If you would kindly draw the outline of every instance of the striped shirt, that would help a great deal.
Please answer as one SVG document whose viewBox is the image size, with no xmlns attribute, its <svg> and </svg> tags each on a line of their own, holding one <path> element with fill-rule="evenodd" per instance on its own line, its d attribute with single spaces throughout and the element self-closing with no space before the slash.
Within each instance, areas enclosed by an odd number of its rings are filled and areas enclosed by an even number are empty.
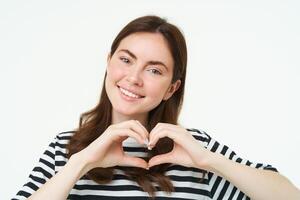
<svg viewBox="0 0 300 200">
<path fill-rule="evenodd" d="M 159 186 L 155 183 L 153 183 L 157 190 L 155 193 L 156 199 L 161 200 L 171 199 L 178 200 L 206 200 L 211 199 L 215 200 L 224 199 L 240 200 L 245 199 L 251 199 L 231 183 L 225 179 L 212 172 L 205 173 L 203 181 L 199 182 L 199 178 L 203 177 L 203 170 L 195 168 L 190 168 L 173 164 L 167 170 L 165 175 L 169 177 L 174 187 L 175 191 L 170 194 L 160 190 Z M 136 182 L 129 180 L 121 168 L 115 166 L 113 179 L 110 183 L 104 184 L 99 184 L 91 180 L 84 176 L 78 180 L 70 192 L 67 199 L 84 199 L 129 200 L 143 200 L 150 199 L 148 193 L 143 191 L 141 187 Z M 74 133 L 71 131 L 60 133 L 55 137 L 41 157 L 29 176 L 28 181 L 23 186 L 13 199 L 26 199 L 62 168 L 68 160 L 66 157 L 67 152 L 66 145 Z M 192 134 L 195 139 L 201 143 L 204 147 L 213 152 L 217 152 L 234 161 L 254 168 L 268 170 L 277 171 L 273 166 L 260 163 L 253 163 L 248 160 L 240 158 L 234 151 L 216 141 L 205 132 L 197 129 L 186 129 Z M 123 143 L 124 152 L 127 154 L 142 157 L 146 157 L 146 151 L 133 138 L 128 138 Z"/>
</svg>

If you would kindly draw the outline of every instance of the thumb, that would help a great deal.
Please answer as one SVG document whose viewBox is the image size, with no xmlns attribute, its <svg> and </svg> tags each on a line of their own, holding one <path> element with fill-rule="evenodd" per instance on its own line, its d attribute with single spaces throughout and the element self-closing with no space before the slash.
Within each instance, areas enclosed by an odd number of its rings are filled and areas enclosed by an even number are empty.
<svg viewBox="0 0 300 200">
<path fill-rule="evenodd" d="M 165 163 L 173 163 L 172 161 L 173 159 L 172 154 L 170 151 L 169 153 L 158 155 L 153 157 L 149 160 L 148 165 L 149 168 L 153 166 Z"/>
<path fill-rule="evenodd" d="M 122 161 L 121 161 L 119 165 L 122 166 L 128 166 L 139 167 L 147 169 L 148 167 L 148 163 L 144 160 L 141 158 L 130 156 L 124 156 Z"/>
</svg>

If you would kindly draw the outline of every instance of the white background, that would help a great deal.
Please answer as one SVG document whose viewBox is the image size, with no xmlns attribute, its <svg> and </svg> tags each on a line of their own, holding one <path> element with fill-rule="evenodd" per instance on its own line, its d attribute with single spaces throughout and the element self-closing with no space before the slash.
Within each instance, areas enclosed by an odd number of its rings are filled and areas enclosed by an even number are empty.
<svg viewBox="0 0 300 200">
<path fill-rule="evenodd" d="M 299 160 L 300 128 L 299 124 L 300 114 L 299 66 L 300 28 L 300 1 L 208 1 L 143 1 L 139 0 L 121 1 L 29 1 L 3 0 L 0 4 L 0 41 L 1 141 L 0 149 L 1 161 L 0 199 L 9 199 L 19 190 L 42 153 L 53 138 L 60 132 L 74 129 L 78 124 L 80 114 L 94 107 L 98 101 L 106 63 L 106 59 L 112 40 L 125 24 L 137 17 L 148 14 L 155 14 L 166 18 L 184 31 L 188 46 L 188 69 L 185 101 L 180 121 L 183 126 L 202 129 L 220 142 L 227 145 L 241 156 L 255 162 L 261 162 L 271 164 L 287 177 L 299 188 L 300 184 Z"/>
</svg>

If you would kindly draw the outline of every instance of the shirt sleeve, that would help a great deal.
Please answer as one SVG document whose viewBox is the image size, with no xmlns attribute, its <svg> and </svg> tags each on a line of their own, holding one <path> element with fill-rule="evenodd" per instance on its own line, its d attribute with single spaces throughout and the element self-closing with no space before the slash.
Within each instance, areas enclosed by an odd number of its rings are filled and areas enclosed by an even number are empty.
<svg viewBox="0 0 300 200">
<path fill-rule="evenodd" d="M 235 162 L 249 166 L 258 169 L 266 170 L 270 170 L 275 172 L 279 172 L 276 168 L 269 164 L 253 162 L 243 158 L 239 156 L 232 150 L 227 146 L 218 142 L 205 132 L 206 131 L 195 129 L 189 129 L 197 133 L 198 136 L 195 138 L 197 139 L 201 138 L 200 142 L 201 141 L 205 148 L 206 148 L 212 152 L 216 152 Z M 212 172 L 208 172 L 209 185 L 210 191 L 210 195 L 212 199 L 240 199 L 238 200 L 247 199 L 251 199 L 245 195 L 245 194 L 232 184 L 228 181 L 222 177 Z"/>
<path fill-rule="evenodd" d="M 13 200 L 27 199 L 33 193 L 55 174 L 55 146 L 57 142 L 58 139 L 56 135 L 53 141 L 49 144 L 47 148 L 41 156 L 38 162 L 31 172 L 26 183 L 23 186 L 12 199 Z"/>
</svg>

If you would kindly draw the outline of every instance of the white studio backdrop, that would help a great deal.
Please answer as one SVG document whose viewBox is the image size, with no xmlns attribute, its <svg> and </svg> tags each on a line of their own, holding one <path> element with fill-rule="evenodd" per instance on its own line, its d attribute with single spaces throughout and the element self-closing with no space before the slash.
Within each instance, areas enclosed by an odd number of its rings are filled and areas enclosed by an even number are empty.
<svg viewBox="0 0 300 200">
<path fill-rule="evenodd" d="M 0 199 L 9 199 L 19 190 L 48 144 L 59 132 L 71 130 L 77 126 L 80 114 L 92 108 L 98 102 L 106 65 L 106 59 L 113 39 L 123 26 L 134 18 L 148 14 L 155 14 L 166 18 L 183 30 L 188 46 L 188 69 L 185 101 L 180 120 L 181 125 L 204 130 L 218 141 L 227 145 L 241 156 L 255 162 L 261 162 L 271 164 L 300 188 L 299 134 L 300 103 L 300 63 L 299 58 L 300 36 L 300 5 L 299 1 L 176 1 L 142 1 L 138 0 L 124 1 L 19 1 L 0 1 L 0 35 L 1 139 L 0 151 L 2 160 L 1 164 Z"/>
</svg>

